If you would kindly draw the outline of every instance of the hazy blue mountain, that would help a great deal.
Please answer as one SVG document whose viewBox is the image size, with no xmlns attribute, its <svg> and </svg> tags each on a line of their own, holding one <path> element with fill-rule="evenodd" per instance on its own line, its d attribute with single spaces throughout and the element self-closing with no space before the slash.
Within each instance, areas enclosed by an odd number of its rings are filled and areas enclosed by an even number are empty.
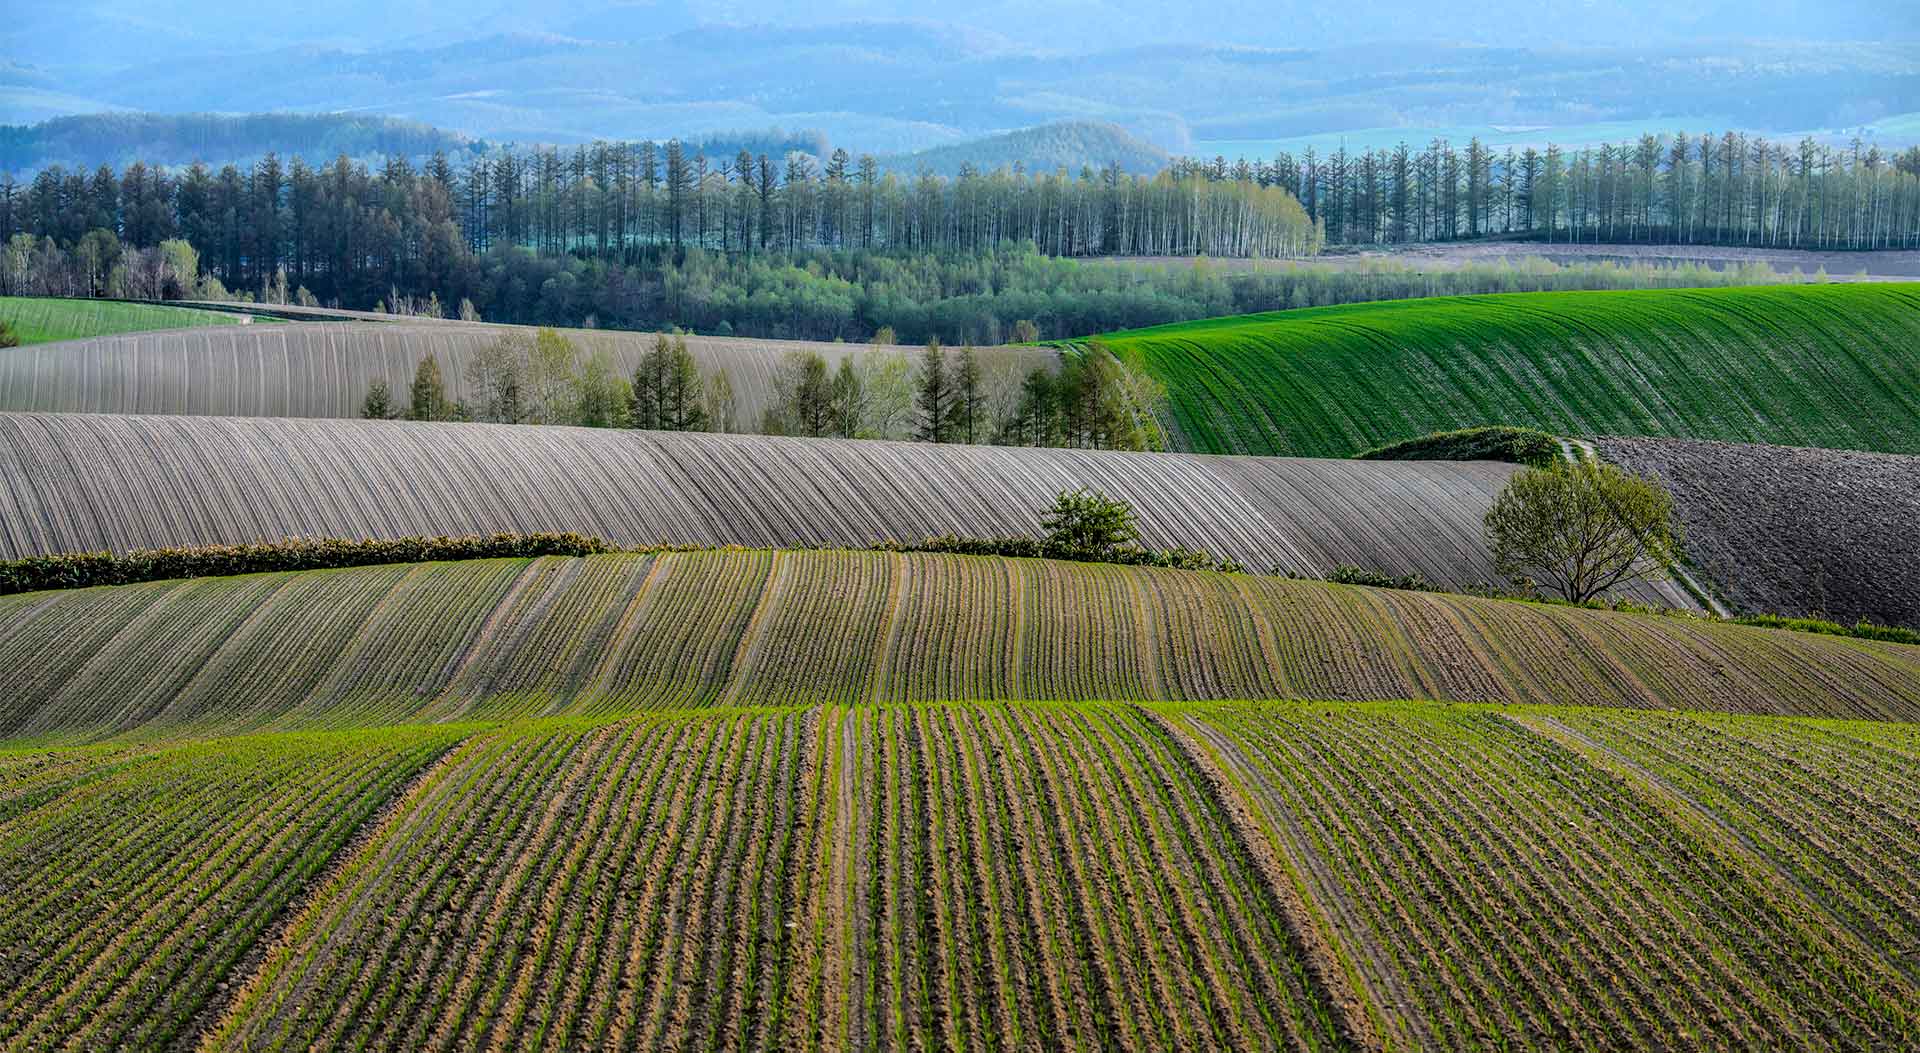
<svg viewBox="0 0 1920 1053">
<path fill-rule="evenodd" d="M 1098 169 L 1114 163 L 1129 173 L 1150 174 L 1167 166 L 1169 153 L 1133 136 L 1120 126 L 1098 122 L 1062 122 L 882 159 L 883 168 L 910 175 L 924 169 L 943 176 L 954 176 L 967 164 L 982 173 L 1018 165 L 1030 172 L 1065 170 L 1077 174 L 1083 165 Z"/>
<path fill-rule="evenodd" d="M 66 4 L 14 3 L 0 28 L 0 122 L 22 125 L 60 114 L 109 111 L 354 113 L 393 116 L 488 139 L 575 143 L 596 138 L 713 138 L 773 127 L 815 131 L 848 148 L 899 155 L 1061 121 L 1111 123 L 1163 150 L 1353 131 L 1593 126 L 1636 121 L 1655 128 L 1728 126 L 1778 133 L 1848 128 L 1920 111 L 1920 4 L 1862 0 L 1712 0 L 1706 5 L 1636 0 L 1486 0 L 1434 18 L 1435 0 L 1361 0 L 1339 5 L 1233 0 L 1186 4 L 1136 0 L 1003 0 L 941 8 L 936 21 L 903 0 L 825 0 L 802 6 L 762 0 L 589 0 L 561 5 L 350 0 L 277 9 L 270 19 L 237 0 L 71 0 Z"/>
</svg>

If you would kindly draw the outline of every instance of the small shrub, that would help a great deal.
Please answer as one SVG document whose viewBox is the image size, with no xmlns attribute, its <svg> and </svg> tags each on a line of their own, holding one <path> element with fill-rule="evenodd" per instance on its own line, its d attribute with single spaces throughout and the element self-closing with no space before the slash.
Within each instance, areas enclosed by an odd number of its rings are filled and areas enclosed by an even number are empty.
<svg viewBox="0 0 1920 1053">
<path fill-rule="evenodd" d="M 1137 520 L 1129 503 L 1084 488 L 1077 490 L 1060 492 L 1051 508 L 1041 516 L 1048 543 L 1061 549 L 1094 552 L 1106 552 L 1132 545 L 1138 538 Z"/>
<path fill-rule="evenodd" d="M 1216 559 L 1205 551 L 1177 547 L 1165 550 L 1150 550 L 1138 547 L 1089 548 L 1059 543 L 1045 539 L 1019 536 L 980 538 L 940 535 L 909 542 L 883 541 L 870 546 L 875 550 L 897 552 L 923 552 L 965 555 L 1047 559 L 1193 570 L 1208 570 L 1240 574 L 1245 568 L 1235 561 Z"/>
</svg>

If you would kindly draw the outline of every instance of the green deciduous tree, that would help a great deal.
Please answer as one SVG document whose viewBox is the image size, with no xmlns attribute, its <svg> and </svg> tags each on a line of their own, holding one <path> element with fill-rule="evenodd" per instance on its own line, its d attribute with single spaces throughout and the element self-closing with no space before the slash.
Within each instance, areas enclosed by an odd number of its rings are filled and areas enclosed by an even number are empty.
<svg viewBox="0 0 1920 1053">
<path fill-rule="evenodd" d="M 1084 488 L 1059 492 L 1052 507 L 1042 514 L 1042 525 L 1049 543 L 1077 552 L 1093 554 L 1108 554 L 1138 540 L 1137 520 L 1130 504 Z"/>
<path fill-rule="evenodd" d="M 410 393 L 409 419 L 417 421 L 434 421 L 450 419 L 452 414 L 446 395 L 442 370 L 436 358 L 430 354 L 422 357 L 417 365 Z"/>
<path fill-rule="evenodd" d="M 1681 538 L 1670 495 L 1658 484 L 1602 463 L 1583 462 L 1527 470 L 1514 477 L 1497 497 L 1485 517 L 1485 533 L 1498 570 L 1519 585 L 1542 584 L 1570 603 L 1583 603 L 1628 582 L 1665 578 L 1676 562 Z"/>
<path fill-rule="evenodd" d="M 860 436 L 864 427 L 868 400 L 863 380 L 856 369 L 851 355 L 843 355 L 833 377 L 831 391 L 832 434 L 844 438 L 855 438 Z"/>
<path fill-rule="evenodd" d="M 617 376 L 611 355 L 604 350 L 597 350 L 590 354 L 573 382 L 574 390 L 571 400 L 574 410 L 572 423 L 582 426 L 604 428 L 616 426 L 628 400 L 622 380 Z"/>
</svg>

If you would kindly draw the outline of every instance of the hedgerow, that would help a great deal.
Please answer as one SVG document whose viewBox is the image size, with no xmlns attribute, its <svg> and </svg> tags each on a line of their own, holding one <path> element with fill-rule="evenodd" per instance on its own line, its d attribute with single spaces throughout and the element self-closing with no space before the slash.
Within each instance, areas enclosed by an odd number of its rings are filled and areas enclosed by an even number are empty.
<svg viewBox="0 0 1920 1053">
<path fill-rule="evenodd" d="M 1340 565 L 1324 579 L 1332 583 L 1411 591 L 1449 591 L 1429 581 L 1420 574 L 1393 575 L 1352 565 Z"/>
<path fill-rule="evenodd" d="M 0 562 L 0 594 L 276 571 L 307 570 L 399 563 L 558 555 L 581 556 L 618 551 L 607 541 L 575 533 L 503 534 L 450 537 L 410 537 L 384 540 L 310 539 L 297 538 L 271 543 L 133 550 L 124 554 L 101 552 L 23 558 Z"/>
<path fill-rule="evenodd" d="M 1451 461 L 1492 460 L 1538 467 L 1550 465 L 1560 458 L 1559 445 L 1553 436 L 1537 429 L 1497 425 L 1431 433 L 1422 437 L 1379 446 L 1355 455 L 1356 459 L 1375 460 L 1444 460 Z"/>
<path fill-rule="evenodd" d="M 1738 624 L 1752 626 L 1907 644 L 1920 644 L 1920 632 L 1902 627 L 1881 625 L 1863 620 L 1851 626 L 1823 619 L 1797 618 L 1769 614 L 1743 616 L 1733 620 Z"/>
<path fill-rule="evenodd" d="M 949 534 L 923 538 L 917 541 L 881 541 L 870 547 L 877 551 L 935 553 L 1065 560 L 1074 562 L 1106 563 L 1188 570 L 1207 570 L 1234 573 L 1244 572 L 1244 566 L 1232 560 L 1216 559 L 1206 551 L 1177 547 L 1158 551 L 1130 546 L 1114 548 L 1093 548 L 1068 545 L 1032 537 L 1016 536 L 975 538 Z"/>
</svg>

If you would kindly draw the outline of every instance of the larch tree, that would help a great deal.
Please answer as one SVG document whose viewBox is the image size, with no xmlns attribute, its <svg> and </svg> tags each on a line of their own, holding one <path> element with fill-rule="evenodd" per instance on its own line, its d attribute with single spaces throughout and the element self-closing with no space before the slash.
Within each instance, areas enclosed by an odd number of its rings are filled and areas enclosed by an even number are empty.
<svg viewBox="0 0 1920 1053">
<path fill-rule="evenodd" d="M 929 341 L 922 355 L 916 400 L 917 417 L 915 437 L 920 441 L 939 443 L 949 442 L 954 413 L 954 391 L 944 349 L 936 338 Z"/>
</svg>

